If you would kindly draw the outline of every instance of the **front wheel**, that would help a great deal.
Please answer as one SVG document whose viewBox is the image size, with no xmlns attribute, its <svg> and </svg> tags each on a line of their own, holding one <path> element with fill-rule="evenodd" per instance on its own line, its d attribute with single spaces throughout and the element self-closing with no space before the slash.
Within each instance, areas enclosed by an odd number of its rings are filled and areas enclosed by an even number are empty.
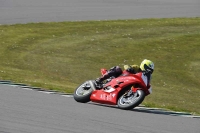
<svg viewBox="0 0 200 133">
<path fill-rule="evenodd" d="M 90 97 L 93 91 L 97 89 L 96 88 L 93 81 L 91 80 L 84 82 L 83 84 L 76 88 L 76 89 L 73 95 L 74 99 L 78 102 L 85 103 L 90 101 Z"/>
<path fill-rule="evenodd" d="M 121 109 L 125 109 L 126 110 L 131 109 L 139 105 L 140 104 L 141 104 L 145 97 L 145 94 L 143 90 L 137 90 L 137 92 L 135 93 L 131 91 L 133 90 L 128 90 L 130 91 L 126 93 L 120 97 L 119 96 L 118 102 L 118 104 L 117 102 L 119 108 Z"/>
</svg>

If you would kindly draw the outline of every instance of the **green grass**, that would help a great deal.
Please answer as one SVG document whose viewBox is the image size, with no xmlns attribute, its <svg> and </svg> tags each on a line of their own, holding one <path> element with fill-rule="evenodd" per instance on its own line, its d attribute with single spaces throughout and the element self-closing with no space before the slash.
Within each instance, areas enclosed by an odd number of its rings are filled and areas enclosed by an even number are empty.
<svg viewBox="0 0 200 133">
<path fill-rule="evenodd" d="M 36 23 L 9 25 L 0 25 L 0 79 L 5 80 L 11 80 L 17 83 L 24 83 L 33 86 L 53 90 L 57 90 L 64 92 L 72 93 L 77 86 L 86 80 L 90 79 L 94 79 L 100 76 L 100 68 L 109 68 L 116 65 L 123 67 L 124 64 L 139 64 L 145 58 L 152 60 L 155 64 L 155 69 L 152 80 L 153 92 L 150 96 L 146 97 L 145 101 L 143 102 L 146 106 L 166 108 L 178 111 L 183 111 L 192 112 L 195 114 L 200 114 L 200 61 L 200 18 L 172 18 L 168 19 L 150 19 L 128 20 L 98 21 L 62 22 L 40 23 Z"/>
</svg>

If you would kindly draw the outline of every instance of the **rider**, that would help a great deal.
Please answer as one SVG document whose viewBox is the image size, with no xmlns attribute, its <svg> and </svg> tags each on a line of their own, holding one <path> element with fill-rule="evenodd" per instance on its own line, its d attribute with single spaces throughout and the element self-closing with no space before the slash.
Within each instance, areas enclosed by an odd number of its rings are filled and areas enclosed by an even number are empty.
<svg viewBox="0 0 200 133">
<path fill-rule="evenodd" d="M 145 76 L 146 74 L 148 81 L 147 85 L 148 84 L 149 86 L 151 78 L 151 74 L 153 73 L 154 69 L 154 63 L 151 61 L 147 59 L 145 59 L 141 62 L 140 66 L 136 65 L 124 65 L 124 69 L 129 73 L 131 73 L 135 74 L 139 72 L 143 72 Z M 122 69 L 118 66 L 113 66 L 115 67 L 110 68 L 110 70 L 109 70 L 103 75 L 95 80 L 97 85 L 97 86 L 101 86 L 102 82 L 107 79 L 111 77 L 114 77 L 115 78 L 119 76 L 123 73 Z"/>
</svg>

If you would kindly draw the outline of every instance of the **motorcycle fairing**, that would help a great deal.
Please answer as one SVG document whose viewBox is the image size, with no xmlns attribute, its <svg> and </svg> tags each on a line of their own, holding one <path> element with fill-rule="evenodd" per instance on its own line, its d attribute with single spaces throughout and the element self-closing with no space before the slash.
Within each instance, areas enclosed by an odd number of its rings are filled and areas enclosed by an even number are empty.
<svg viewBox="0 0 200 133">
<path fill-rule="evenodd" d="M 120 75 L 118 78 L 113 79 L 108 83 L 105 85 L 103 89 L 93 91 L 90 98 L 91 101 L 99 103 L 106 104 L 116 105 L 117 103 L 117 98 L 120 91 L 124 88 L 130 85 L 139 84 L 141 88 L 142 88 L 148 91 L 147 86 L 147 81 L 143 81 L 145 80 L 143 73 L 132 74 L 128 73 L 123 73 L 121 77 Z M 132 88 L 133 91 L 138 91 L 136 90 L 140 88 Z"/>
<path fill-rule="evenodd" d="M 106 104 L 116 105 L 118 90 L 116 89 L 113 90 L 113 92 L 106 92 L 106 90 L 102 89 L 101 90 L 97 90 L 93 91 L 91 96 L 90 99 L 91 101 L 99 103 Z"/>
</svg>

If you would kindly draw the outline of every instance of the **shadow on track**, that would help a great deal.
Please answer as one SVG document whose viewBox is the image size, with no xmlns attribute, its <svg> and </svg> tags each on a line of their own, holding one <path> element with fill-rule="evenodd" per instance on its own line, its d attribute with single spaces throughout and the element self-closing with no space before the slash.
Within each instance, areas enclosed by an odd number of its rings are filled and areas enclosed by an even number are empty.
<svg viewBox="0 0 200 133">
<path fill-rule="evenodd" d="M 159 108 L 148 108 L 143 106 L 140 106 L 136 107 L 130 110 L 123 110 L 126 111 L 130 111 L 144 113 L 156 114 L 163 115 L 178 116 L 191 117 L 196 118 L 200 118 L 200 116 L 193 116 L 192 114 L 185 112 L 179 112 L 171 111 Z M 106 107 L 111 108 L 113 108 L 120 109 L 116 106 L 108 105 L 104 104 L 100 104 L 91 102 L 87 104 L 91 104 L 93 105 Z"/>
</svg>

